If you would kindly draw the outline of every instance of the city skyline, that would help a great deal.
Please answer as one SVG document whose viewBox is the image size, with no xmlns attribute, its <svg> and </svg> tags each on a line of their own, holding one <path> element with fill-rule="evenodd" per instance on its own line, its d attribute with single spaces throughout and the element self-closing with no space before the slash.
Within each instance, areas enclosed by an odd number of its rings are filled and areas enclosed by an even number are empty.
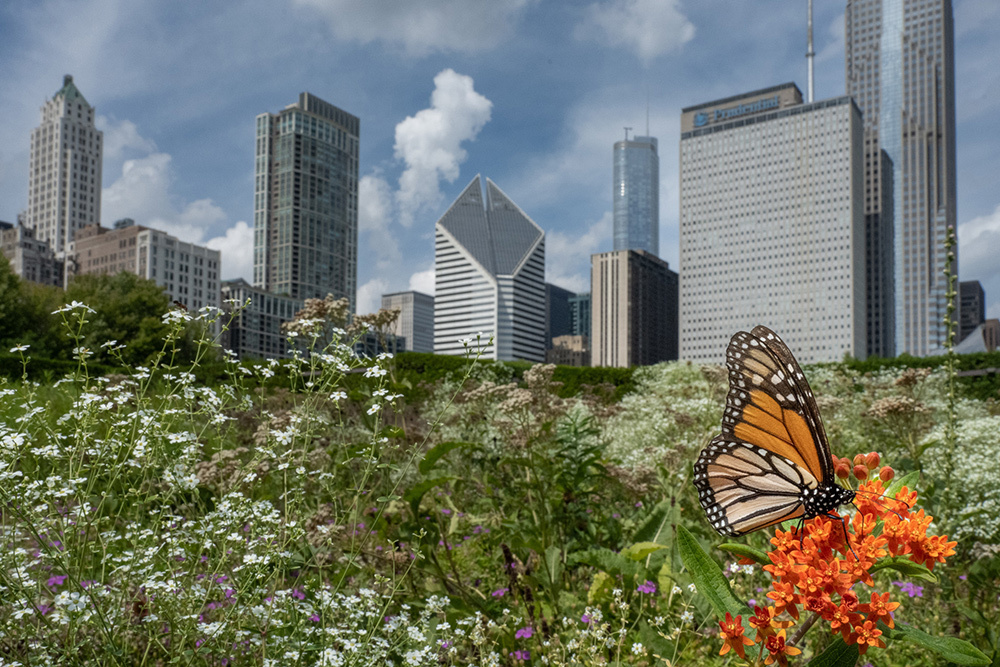
<svg viewBox="0 0 1000 667">
<path fill-rule="evenodd" d="M 785 3 L 764 16 L 747 6 L 719 12 L 720 3 L 654 3 L 643 25 L 619 20 L 645 4 L 608 1 L 570 8 L 501 1 L 480 15 L 462 17 L 456 30 L 442 19 L 419 35 L 407 30 L 407 16 L 440 17 L 453 4 L 429 1 L 392 6 L 400 20 L 374 20 L 336 2 L 299 0 L 280 13 L 247 3 L 236 9 L 201 8 L 189 14 L 153 0 L 138 7 L 111 0 L 77 5 L 10 3 L 0 10 L 0 53 L 10 65 L 2 74 L 4 123 L 0 136 L 0 219 L 12 221 L 26 206 L 29 137 L 42 105 L 69 73 L 96 110 L 106 141 L 102 224 L 127 216 L 187 240 L 223 250 L 223 262 L 246 267 L 252 262 L 253 118 L 281 108 L 304 89 L 358 116 L 365 125 L 360 154 L 359 311 L 377 305 L 380 293 L 414 288 L 428 291 L 433 259 L 433 223 L 476 172 L 489 173 L 547 231 L 548 281 L 574 291 L 586 291 L 590 254 L 612 249 L 609 146 L 621 138 L 622 126 L 643 127 L 648 98 L 651 134 L 661 142 L 660 255 L 678 266 L 677 119 L 683 106 L 789 80 L 805 88 L 805 3 Z M 985 253 L 991 238 L 1000 242 L 1000 209 L 989 158 L 998 151 L 996 75 L 990 66 L 998 39 L 991 28 L 1000 18 L 997 3 L 955 0 L 959 236 L 961 280 L 980 280 L 986 290 L 988 317 L 1000 315 L 1000 271 Z M 844 1 L 816 6 L 816 98 L 822 99 L 844 94 Z M 233 273 L 224 265 L 223 276 L 252 279 L 252 271 Z M 299 44 L 308 44 L 311 56 L 303 59 Z M 157 31 L 143 28 L 152 15 Z M 322 63 L 339 62 L 334 73 Z"/>
</svg>

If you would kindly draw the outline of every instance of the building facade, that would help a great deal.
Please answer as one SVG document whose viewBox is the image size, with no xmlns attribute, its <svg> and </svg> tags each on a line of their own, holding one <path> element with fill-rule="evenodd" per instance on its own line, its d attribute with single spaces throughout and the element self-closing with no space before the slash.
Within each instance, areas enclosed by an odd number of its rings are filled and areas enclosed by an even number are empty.
<svg viewBox="0 0 1000 667">
<path fill-rule="evenodd" d="M 35 239 L 47 243 L 58 257 L 63 257 L 77 230 L 100 222 L 102 178 L 103 134 L 95 125 L 95 112 L 74 84 L 72 76 L 66 74 L 63 87 L 41 108 L 42 116 L 41 124 L 32 131 L 29 164 L 29 187 L 25 226 L 33 231 Z"/>
<path fill-rule="evenodd" d="M 590 336 L 591 326 L 591 292 L 574 294 L 569 300 L 571 326 L 570 327 L 570 334 L 576 336 Z"/>
<path fill-rule="evenodd" d="M 556 337 L 553 341 L 551 348 L 546 351 L 546 363 L 560 365 L 582 367 L 590 366 L 590 350 L 588 336 L 582 335 L 564 335 Z"/>
<path fill-rule="evenodd" d="M 265 113 L 256 117 L 254 232 L 254 287 L 297 299 L 324 298 L 329 294 L 349 298 L 352 313 L 356 304 L 357 270 L 359 119 L 352 115 L 308 93 L 301 93 L 298 102 L 275 114 Z"/>
<path fill-rule="evenodd" d="M 23 226 L 0 221 L 0 251 L 9 261 L 12 271 L 24 280 L 41 284 L 63 287 L 64 278 L 64 262 L 57 258 L 49 245 L 35 238 L 34 231 Z"/>
<path fill-rule="evenodd" d="M 884 224 L 879 217 L 892 221 L 894 268 L 894 353 L 926 354 L 944 347 L 947 285 L 943 272 L 946 262 L 944 244 L 947 228 L 956 226 L 955 94 L 954 89 L 954 31 L 951 0 L 848 0 L 845 16 L 846 48 L 846 90 L 862 111 L 864 121 L 866 172 L 865 212 L 871 226 Z M 881 171 L 891 170 L 892 193 L 884 198 L 878 190 L 887 182 Z M 891 201 L 891 210 L 882 210 L 882 202 Z"/>
<path fill-rule="evenodd" d="M 626 367 L 653 364 L 678 358 L 678 274 L 670 269 L 667 262 L 644 250 L 623 250 L 596 254 L 591 256 L 592 320 L 590 341 L 592 365 Z"/>
<path fill-rule="evenodd" d="M 194 311 L 207 307 L 221 308 L 220 278 L 221 252 L 182 241 L 160 231 L 135 224 L 122 224 L 113 229 L 92 225 L 78 231 L 76 238 L 70 246 L 69 273 L 74 275 L 93 274 L 112 274 L 127 271 L 153 281 L 164 289 L 169 298 Z"/>
<path fill-rule="evenodd" d="M 637 135 L 634 139 L 615 142 L 613 150 L 613 250 L 625 250 L 629 249 L 644 250 L 654 255 L 659 255 L 659 164 L 657 138 Z"/>
<path fill-rule="evenodd" d="M 390 310 L 394 309 L 399 310 L 399 315 L 392 333 L 398 340 L 403 342 L 403 349 L 416 352 L 434 352 L 434 297 L 417 291 L 406 291 L 382 295 L 381 308 Z"/>
<path fill-rule="evenodd" d="M 304 300 L 277 295 L 255 288 L 242 279 L 223 281 L 221 287 L 223 309 L 229 313 L 229 317 L 223 316 L 223 323 L 228 322 L 228 328 L 223 331 L 222 342 L 223 347 L 233 351 L 241 359 L 287 358 L 291 356 L 288 339 L 281 328 L 282 324 L 293 319 L 296 313 L 303 308 Z"/>
<path fill-rule="evenodd" d="M 553 347 L 553 338 L 572 334 L 571 308 L 568 301 L 576 295 L 574 293 L 551 283 L 546 283 L 546 311 L 547 315 L 545 341 L 546 339 L 546 349 Z"/>
<path fill-rule="evenodd" d="M 964 340 L 974 329 L 985 321 L 985 294 L 980 281 L 961 281 L 959 285 L 959 328 L 956 342 Z"/>
<path fill-rule="evenodd" d="M 841 360 L 846 353 L 862 359 L 866 356 L 866 278 L 863 171 L 863 138 L 860 111 L 847 96 L 805 104 L 796 85 L 786 84 L 684 109 L 681 118 L 680 175 L 680 354 L 682 359 L 721 364 L 731 335 L 762 323 L 779 332 L 802 363 Z"/>
<path fill-rule="evenodd" d="M 466 349 L 461 341 L 483 334 L 483 344 L 492 334 L 495 343 L 483 353 L 485 357 L 499 360 L 521 359 L 538 362 L 545 361 L 546 338 L 545 239 L 543 230 L 490 180 L 486 179 L 485 197 L 478 174 L 435 225 L 435 241 L 434 352 L 440 354 L 465 355 Z"/>
</svg>

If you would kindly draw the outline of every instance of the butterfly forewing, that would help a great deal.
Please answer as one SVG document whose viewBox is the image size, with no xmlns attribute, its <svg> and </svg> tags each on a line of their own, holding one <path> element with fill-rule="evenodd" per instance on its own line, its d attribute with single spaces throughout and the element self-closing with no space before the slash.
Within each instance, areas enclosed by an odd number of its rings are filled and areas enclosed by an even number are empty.
<svg viewBox="0 0 1000 667">
<path fill-rule="evenodd" d="M 723 534 L 740 535 L 795 518 L 815 516 L 854 495 L 834 484 L 831 455 L 814 397 L 801 369 L 788 348 L 774 332 L 759 325 L 751 333 L 739 332 L 731 338 L 726 357 L 730 386 L 720 434 L 702 451 L 694 469 L 694 479 L 701 502 L 714 528 Z"/>
</svg>

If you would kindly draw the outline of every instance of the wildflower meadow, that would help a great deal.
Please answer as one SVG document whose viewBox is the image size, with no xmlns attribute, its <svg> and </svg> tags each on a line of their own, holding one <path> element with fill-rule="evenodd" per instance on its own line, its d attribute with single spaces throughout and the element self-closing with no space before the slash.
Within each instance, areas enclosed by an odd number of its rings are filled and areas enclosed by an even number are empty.
<svg viewBox="0 0 1000 667">
<path fill-rule="evenodd" d="M 728 386 L 724 368 L 677 362 L 633 369 L 583 369 L 485 361 L 489 337 L 467 339 L 465 359 L 413 354 L 357 356 L 348 333 L 320 319 L 305 319 L 289 332 L 290 359 L 240 362 L 218 343 L 230 314 L 172 309 L 162 319 L 164 337 L 146 358 L 136 361 L 125 343 L 93 340 L 91 306 L 71 300 L 55 313 L 73 342 L 73 365 L 36 372 L 28 343 L 9 347 L 16 368 L 0 387 L 0 665 L 482 665 L 974 665 L 997 664 L 1000 621 L 1000 399 L 994 386 L 957 377 L 954 364 L 847 362 L 805 368 L 831 441 L 839 482 L 857 491 L 857 503 L 839 508 L 841 519 L 822 516 L 735 538 L 721 538 L 707 522 L 692 481 L 692 463 L 718 429 Z"/>
</svg>

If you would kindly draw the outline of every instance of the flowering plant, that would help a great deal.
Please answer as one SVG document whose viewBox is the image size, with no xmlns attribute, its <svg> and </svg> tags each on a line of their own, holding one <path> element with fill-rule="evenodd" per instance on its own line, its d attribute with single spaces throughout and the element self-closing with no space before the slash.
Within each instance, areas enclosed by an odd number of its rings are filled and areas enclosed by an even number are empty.
<svg viewBox="0 0 1000 667">
<path fill-rule="evenodd" d="M 749 665 L 787 665 L 789 656 L 801 654 L 800 643 L 811 627 L 822 622 L 836 638 L 823 653 L 823 664 L 852 665 L 871 648 L 886 648 L 886 638 L 913 642 L 961 664 L 989 664 L 989 659 L 969 643 L 953 638 L 933 637 L 895 619 L 902 606 L 889 591 L 879 591 L 872 575 L 883 569 L 892 569 L 905 576 L 934 582 L 933 567 L 955 553 L 956 542 L 930 532 L 933 517 L 916 508 L 917 492 L 911 489 L 917 477 L 915 473 L 886 487 L 895 474 L 886 466 L 877 472 L 878 454 L 857 457 L 853 472 L 860 481 L 855 502 L 857 511 L 850 517 L 817 516 L 783 531 L 779 525 L 770 541 L 772 549 L 766 553 L 744 545 L 724 544 L 719 547 L 739 555 L 743 563 L 760 563 L 772 579 L 766 600 L 751 606 L 737 599 L 718 565 L 705 553 L 690 533 L 681 527 L 678 544 L 682 558 L 700 590 L 709 599 L 720 618 L 721 655 L 733 651 Z M 845 477 L 844 470 L 851 463 L 845 459 L 836 462 L 838 476 Z M 748 629 L 756 632 L 754 637 L 747 636 Z"/>
</svg>

